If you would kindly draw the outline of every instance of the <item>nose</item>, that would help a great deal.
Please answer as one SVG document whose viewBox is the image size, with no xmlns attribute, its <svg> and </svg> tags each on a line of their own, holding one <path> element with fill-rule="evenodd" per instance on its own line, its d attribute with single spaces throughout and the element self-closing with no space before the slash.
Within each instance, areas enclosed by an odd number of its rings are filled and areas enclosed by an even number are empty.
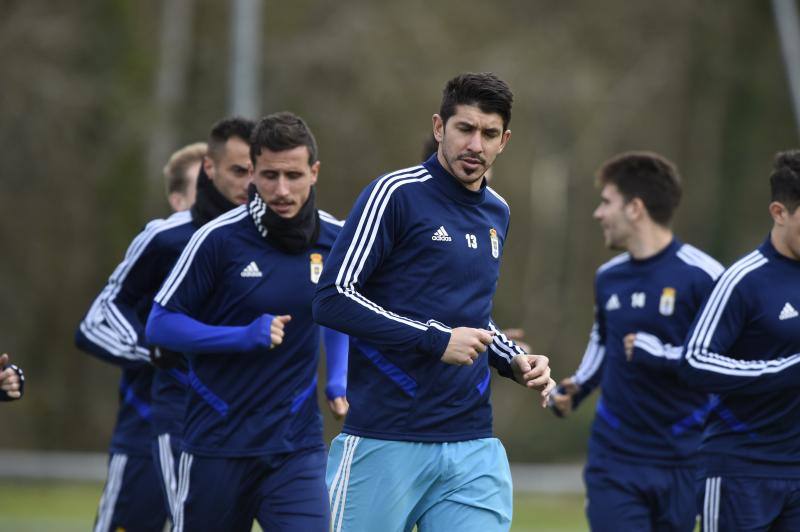
<svg viewBox="0 0 800 532">
<path fill-rule="evenodd" d="M 287 196 L 289 193 L 288 180 L 284 177 L 280 176 L 277 180 L 275 191 L 276 195 L 281 196 Z"/>
<path fill-rule="evenodd" d="M 482 142 L 481 133 L 478 129 L 471 134 L 467 148 L 470 151 L 474 153 L 482 153 L 483 149 Z"/>
<path fill-rule="evenodd" d="M 594 211 L 593 214 L 593 218 L 596 220 L 601 220 L 602 218 L 602 206 L 598 206 Z"/>
</svg>

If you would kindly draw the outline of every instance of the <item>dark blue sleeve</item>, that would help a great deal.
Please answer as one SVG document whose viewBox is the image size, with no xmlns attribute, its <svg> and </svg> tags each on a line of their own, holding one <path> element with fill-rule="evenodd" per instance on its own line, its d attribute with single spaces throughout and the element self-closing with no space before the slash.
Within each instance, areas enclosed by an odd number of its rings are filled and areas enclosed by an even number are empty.
<svg viewBox="0 0 800 532">
<path fill-rule="evenodd" d="M 730 350 L 751 319 L 757 315 L 760 310 L 750 306 L 758 299 L 753 295 L 747 295 L 747 284 L 741 282 L 747 272 L 732 266 L 720 279 L 690 329 L 678 374 L 690 386 L 701 391 L 724 394 L 756 395 L 786 389 L 796 389 L 800 380 L 800 353 L 768 359 L 747 360 L 730 356 Z"/>
<path fill-rule="evenodd" d="M 512 357 L 526 353 L 514 342 L 508 338 L 496 324 L 492 319 L 486 328 L 494 333 L 492 343 L 487 348 L 489 359 L 489 364 L 497 370 L 500 375 L 513 380 L 515 379 L 511 364 Z"/>
<path fill-rule="evenodd" d="M 107 284 L 93 302 L 88 312 L 76 331 L 75 343 L 78 348 L 111 363 L 125 367 L 138 366 L 149 362 L 149 348 L 145 342 L 144 325 L 138 312 L 141 305 L 148 306 L 144 300 L 152 294 L 164 276 L 153 270 L 160 263 L 159 252 L 153 240 L 163 225 L 164 220 L 157 220 L 148 224 L 142 232 L 132 241 L 123 260 L 112 273 Z"/>
<path fill-rule="evenodd" d="M 322 326 L 323 340 L 325 345 L 327 374 L 326 395 L 329 400 L 346 396 L 347 382 L 347 374 L 349 343 L 349 337 L 342 333 Z"/>
<path fill-rule="evenodd" d="M 378 180 L 364 190 L 358 199 L 333 247 L 322 274 L 313 303 L 314 320 L 323 326 L 337 330 L 370 343 L 398 350 L 416 350 L 440 358 L 447 347 L 451 329 L 431 319 L 425 323 L 395 313 L 390 309 L 385 309 L 364 295 L 362 288 L 372 273 L 390 253 L 395 242 L 396 224 L 401 224 L 402 213 L 386 184 L 385 177 Z"/>
<path fill-rule="evenodd" d="M 202 323 L 184 314 L 168 310 L 155 302 L 147 322 L 146 332 L 148 341 L 152 344 L 178 352 L 195 354 L 229 352 L 247 352 L 259 349 L 269 349 L 271 344 L 270 329 L 273 316 L 266 313 L 247 326 L 213 326 Z"/>
</svg>

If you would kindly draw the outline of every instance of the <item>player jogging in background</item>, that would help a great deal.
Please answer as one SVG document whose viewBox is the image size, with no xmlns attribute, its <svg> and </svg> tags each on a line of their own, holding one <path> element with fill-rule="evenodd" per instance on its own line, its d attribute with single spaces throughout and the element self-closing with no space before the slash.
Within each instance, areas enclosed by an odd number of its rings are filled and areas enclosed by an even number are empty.
<svg viewBox="0 0 800 532">
<path fill-rule="evenodd" d="M 189 362 L 189 392 L 186 404 L 174 531 L 250 531 L 255 518 L 264 530 L 291 531 L 300 530 L 325 531 L 330 521 L 324 478 L 325 458 L 321 419 L 316 398 L 320 329 L 312 320 L 311 303 L 317 281 L 342 223 L 316 208 L 314 187 L 320 167 L 315 139 L 303 120 L 290 113 L 276 113 L 261 120 L 252 133 L 250 151 L 254 174 L 248 203 L 212 221 L 195 234 L 156 297 L 146 328 L 149 342 L 187 355 Z M 346 412 L 345 385 L 347 336 L 329 330 L 325 335 L 329 374 L 327 391 L 333 413 L 342 417 Z"/>
<path fill-rule="evenodd" d="M 688 388 L 677 375 L 684 338 L 701 305 L 724 268 L 702 251 L 677 239 L 669 227 L 681 196 L 681 185 L 676 167 L 662 156 L 644 151 L 620 154 L 605 163 L 598 172 L 601 202 L 593 214 L 602 227 L 607 248 L 626 251 L 597 269 L 595 281 L 595 322 L 585 355 L 575 375 L 563 381 L 552 397 L 552 406 L 561 416 L 569 413 L 599 385 L 602 389 L 592 429 L 584 476 L 587 492 L 587 517 L 592 531 L 661 531 L 688 532 L 694 529 L 697 512 L 694 497 L 697 451 L 710 400 L 705 393 Z"/>
<path fill-rule="evenodd" d="M 195 202 L 198 176 L 209 146 L 204 142 L 198 142 L 186 146 L 173 153 L 163 169 L 167 198 L 171 208 L 174 212 L 178 212 L 190 209 Z"/>
<path fill-rule="evenodd" d="M 688 336 L 680 376 L 697 389 L 718 394 L 719 406 L 707 423 L 703 437 L 698 492 L 704 531 L 800 531 L 800 361 L 800 151 L 777 153 L 771 178 L 771 202 L 768 208 L 774 224 L 765 241 L 726 270 L 695 321 Z"/>
<path fill-rule="evenodd" d="M 509 228 L 509 207 L 500 196 L 486 185 L 484 174 L 509 141 L 512 95 L 507 84 L 492 74 L 462 74 L 446 83 L 440 112 L 433 117 L 433 132 L 440 143 L 438 151 L 422 164 L 387 174 L 372 182 L 359 196 L 327 263 L 313 305 L 317 322 L 351 335 L 348 399 L 352 405 L 342 432 L 331 445 L 327 475 L 334 531 L 410 531 L 416 524 L 419 530 L 508 531 L 512 515 L 512 485 L 505 449 L 493 435 L 489 385 L 491 365 L 503 375 L 546 394 L 552 385 L 547 358 L 525 354 L 492 323 L 492 300 L 498 280 L 501 254 Z"/>
<path fill-rule="evenodd" d="M 234 207 L 238 186 L 245 192 L 250 179 L 248 136 L 254 124 L 249 120 L 233 118 L 219 122 L 212 130 L 210 141 L 211 151 L 206 160 L 207 175 L 203 170 L 197 195 L 198 205 L 205 205 L 203 211 L 179 212 L 168 218 L 151 221 L 131 243 L 123 260 L 114 271 L 107 284 L 94 301 L 76 333 L 76 343 L 80 349 L 121 367 L 120 406 L 110 448 L 109 472 L 95 522 L 95 532 L 115 531 L 120 528 L 130 530 L 161 531 L 168 516 L 176 485 L 174 457 L 182 430 L 184 387 L 180 382 L 186 380 L 179 368 L 157 373 L 151 363 L 151 345 L 145 341 L 144 326 L 155 294 L 191 236 L 207 219 Z M 185 159 L 184 178 L 190 180 L 186 173 L 197 172 L 204 153 L 187 146 L 174 154 L 167 166 L 173 173 L 179 169 L 169 165 L 179 159 Z M 151 397 L 151 386 L 161 391 Z M 230 199 L 217 189 L 229 190 Z M 188 188 L 182 200 L 188 200 Z"/>
</svg>

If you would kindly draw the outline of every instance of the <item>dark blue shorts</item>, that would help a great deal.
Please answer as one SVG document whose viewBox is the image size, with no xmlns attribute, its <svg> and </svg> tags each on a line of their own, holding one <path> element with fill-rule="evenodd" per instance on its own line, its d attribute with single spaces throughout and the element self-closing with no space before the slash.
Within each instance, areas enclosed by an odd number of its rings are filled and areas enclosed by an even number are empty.
<svg viewBox="0 0 800 532">
<path fill-rule="evenodd" d="M 619 460 L 605 455 L 590 456 L 584 472 L 587 495 L 586 514 L 593 532 L 637 531 L 690 532 L 694 530 L 698 511 L 694 491 L 697 471 L 692 467 L 674 467 L 638 464 Z"/>
<path fill-rule="evenodd" d="M 151 457 L 133 456 L 115 453 L 110 456 L 107 480 L 99 506 L 94 528 L 94 532 L 115 532 L 122 529 L 128 532 L 162 532 L 167 519 L 167 508 L 159 487 L 160 482 L 156 467 Z"/>
<path fill-rule="evenodd" d="M 319 447 L 284 455 L 240 458 L 221 458 L 198 456 L 183 452 L 180 458 L 174 532 L 224 532 L 250 532 L 253 521 L 257 520 L 263 530 L 274 531 L 327 532 L 329 527 L 329 501 L 325 481 L 326 451 L 323 445 Z"/>
<path fill-rule="evenodd" d="M 776 532 L 793 532 L 800 531 L 800 479 L 772 479 L 737 477 L 708 477 L 697 482 L 697 500 L 702 510 L 702 532 L 723 532 L 727 531 L 748 532 L 765 531 Z"/>
</svg>

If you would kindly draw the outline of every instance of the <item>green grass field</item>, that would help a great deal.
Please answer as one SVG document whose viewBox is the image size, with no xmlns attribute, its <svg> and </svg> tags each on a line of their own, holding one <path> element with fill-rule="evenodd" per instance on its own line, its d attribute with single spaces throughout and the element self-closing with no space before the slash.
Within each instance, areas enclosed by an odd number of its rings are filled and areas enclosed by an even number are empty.
<svg viewBox="0 0 800 532">
<path fill-rule="evenodd" d="M 102 484 L 86 483 L 54 483 L 2 480 L 0 484 L 0 532 L 84 532 L 91 529 L 95 511 L 102 489 Z M 520 494 L 515 499 L 514 531 L 561 532 L 583 531 L 587 529 L 583 514 L 583 499 L 582 495 L 551 496 Z"/>
</svg>

